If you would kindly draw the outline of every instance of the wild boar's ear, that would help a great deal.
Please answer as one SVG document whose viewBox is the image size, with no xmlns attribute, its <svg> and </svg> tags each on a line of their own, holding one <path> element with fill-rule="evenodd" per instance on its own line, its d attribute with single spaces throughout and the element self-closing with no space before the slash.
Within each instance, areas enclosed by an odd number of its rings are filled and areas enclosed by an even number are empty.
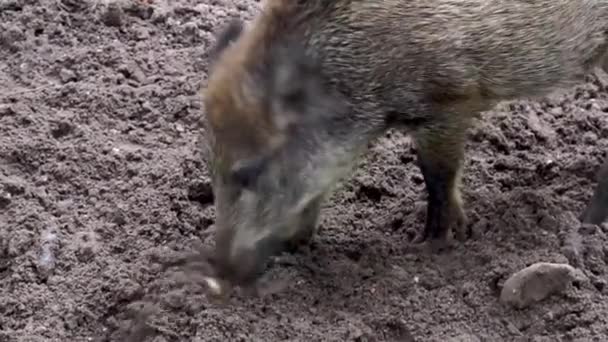
<svg viewBox="0 0 608 342">
<path fill-rule="evenodd" d="M 277 50 L 274 61 L 272 76 L 272 106 L 276 126 L 280 129 L 284 129 L 291 124 L 305 120 L 311 119 L 311 116 L 316 114 L 315 107 L 328 94 L 324 94 L 321 66 L 318 60 L 307 54 L 304 48 L 300 45 L 293 44 Z"/>
<path fill-rule="evenodd" d="M 238 39 L 243 31 L 243 27 L 244 25 L 242 20 L 236 18 L 231 20 L 228 24 L 223 27 L 216 36 L 216 42 L 212 47 L 209 53 L 209 57 L 211 61 L 215 61 L 219 54 L 227 47 L 232 43 Z"/>
</svg>

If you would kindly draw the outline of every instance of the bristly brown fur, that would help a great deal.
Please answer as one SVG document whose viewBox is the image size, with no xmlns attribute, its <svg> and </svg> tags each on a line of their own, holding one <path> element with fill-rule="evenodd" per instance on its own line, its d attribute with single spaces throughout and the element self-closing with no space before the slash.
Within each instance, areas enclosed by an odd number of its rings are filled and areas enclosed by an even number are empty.
<svg viewBox="0 0 608 342">
<path fill-rule="evenodd" d="M 218 259 L 240 279 L 247 278 L 278 242 L 303 237 L 316 228 L 321 201 L 336 183 L 347 175 L 369 144 L 389 128 L 403 128 L 414 137 L 420 166 L 429 196 L 426 223 L 417 241 L 445 241 L 451 229 L 461 239 L 467 238 L 466 221 L 459 190 L 466 133 L 474 118 L 500 101 L 524 97 L 540 97 L 577 83 L 596 66 L 607 66 L 608 36 L 608 1 L 600 0 L 469 0 L 465 1 L 445 0 L 267 0 L 258 16 L 241 32 L 233 25 L 218 41 L 205 94 L 205 103 L 216 197 Z"/>
</svg>

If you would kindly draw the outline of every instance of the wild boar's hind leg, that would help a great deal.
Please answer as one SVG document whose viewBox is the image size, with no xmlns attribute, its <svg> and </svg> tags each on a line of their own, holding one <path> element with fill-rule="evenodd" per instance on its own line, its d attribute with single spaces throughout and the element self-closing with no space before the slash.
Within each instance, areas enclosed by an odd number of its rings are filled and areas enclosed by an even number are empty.
<svg viewBox="0 0 608 342">
<path fill-rule="evenodd" d="M 608 216 L 608 155 L 601 167 L 597 177 L 598 182 L 594 191 L 594 193 L 582 215 L 581 216 L 581 220 L 583 223 L 600 224 L 604 222 Z"/>
<path fill-rule="evenodd" d="M 440 247 L 447 243 L 451 226 L 457 240 L 464 241 L 469 233 L 466 229 L 466 217 L 463 209 L 459 187 L 464 154 L 464 148 L 467 130 L 470 124 L 470 117 L 465 117 L 455 114 L 446 114 L 441 118 L 437 117 L 433 122 L 417 130 L 414 135 L 417 148 L 418 164 L 423 175 L 428 195 L 426 222 L 423 232 L 415 239 L 413 243 L 421 243 L 427 241 L 436 246 Z"/>
</svg>

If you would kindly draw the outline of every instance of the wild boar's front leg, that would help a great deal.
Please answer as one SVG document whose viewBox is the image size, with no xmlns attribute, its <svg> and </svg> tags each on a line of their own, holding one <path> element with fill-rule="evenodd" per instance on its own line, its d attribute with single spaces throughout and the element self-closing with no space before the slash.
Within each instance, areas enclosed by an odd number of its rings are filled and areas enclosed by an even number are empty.
<svg viewBox="0 0 608 342">
<path fill-rule="evenodd" d="M 468 234 L 466 230 L 466 218 L 463 208 L 459 189 L 462 164 L 463 164 L 466 133 L 470 123 L 470 118 L 460 116 L 456 114 L 436 116 L 434 121 L 414 133 L 414 137 L 417 147 L 418 164 L 423 175 L 428 196 L 426 220 L 424 230 L 414 241 L 414 243 L 430 242 L 433 246 L 441 248 L 447 244 L 451 227 L 457 240 L 465 240 Z"/>
<path fill-rule="evenodd" d="M 597 184 L 592 197 L 588 203 L 586 208 L 581 216 L 581 220 L 583 223 L 600 224 L 608 218 L 608 158 L 607 156 L 598 173 L 597 178 L 598 183 Z"/>
</svg>

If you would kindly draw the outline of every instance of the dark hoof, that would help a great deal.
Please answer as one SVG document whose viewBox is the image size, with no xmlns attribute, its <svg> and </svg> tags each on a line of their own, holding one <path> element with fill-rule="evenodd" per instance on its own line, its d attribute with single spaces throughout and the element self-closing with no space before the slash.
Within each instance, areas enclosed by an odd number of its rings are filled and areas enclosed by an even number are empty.
<svg viewBox="0 0 608 342">
<path fill-rule="evenodd" d="M 468 224 L 469 222 L 464 212 L 460 211 L 455 214 L 456 219 L 451 229 L 455 240 L 459 241 L 461 243 L 471 238 L 473 234 L 472 227 Z"/>
</svg>

